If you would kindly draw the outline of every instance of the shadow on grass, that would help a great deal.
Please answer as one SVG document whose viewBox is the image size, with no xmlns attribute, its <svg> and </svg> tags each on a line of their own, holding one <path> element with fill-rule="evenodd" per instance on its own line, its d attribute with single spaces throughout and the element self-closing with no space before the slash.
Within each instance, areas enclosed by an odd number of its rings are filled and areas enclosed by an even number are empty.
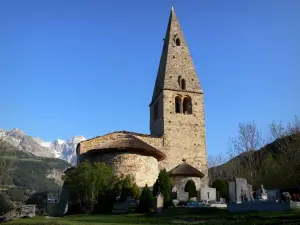
<svg viewBox="0 0 300 225">
<path fill-rule="evenodd" d="M 180 224 L 186 223 L 190 224 L 193 222 L 198 221 L 203 224 L 207 225 L 212 224 L 216 225 L 221 224 L 225 225 L 229 224 L 236 225 L 244 224 L 242 225 L 278 224 L 282 225 L 287 224 L 291 225 L 294 224 L 300 225 L 300 211 L 278 212 L 257 212 L 239 213 L 231 214 L 226 211 L 226 209 L 208 208 L 187 208 L 182 207 L 178 208 L 172 208 L 165 210 L 161 213 L 151 214 L 112 214 L 90 215 L 74 215 L 61 218 L 55 218 L 47 220 L 43 218 L 29 219 L 20 220 L 20 223 L 11 223 L 14 224 L 49 224 L 58 225 L 103 224 L 109 225 L 110 224 L 155 224 L 160 225 L 171 224 L 175 220 L 185 222 Z"/>
</svg>

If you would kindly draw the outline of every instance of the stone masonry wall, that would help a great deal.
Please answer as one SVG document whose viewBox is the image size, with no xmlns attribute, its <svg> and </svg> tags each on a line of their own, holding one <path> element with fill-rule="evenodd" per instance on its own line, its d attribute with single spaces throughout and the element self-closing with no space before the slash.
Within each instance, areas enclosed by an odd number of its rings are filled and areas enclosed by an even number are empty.
<svg viewBox="0 0 300 225">
<path fill-rule="evenodd" d="M 156 180 L 159 172 L 157 159 L 153 157 L 138 155 L 139 154 L 111 152 L 113 153 L 110 153 L 93 154 L 89 157 L 88 157 L 83 160 L 87 160 L 91 163 L 99 162 L 103 162 L 113 167 L 115 174 L 118 176 L 130 174 L 135 178 L 136 183 L 139 187 L 143 187 L 147 184 L 152 187 Z"/>
<path fill-rule="evenodd" d="M 158 150 L 162 151 L 163 153 L 163 138 L 161 138 L 150 136 L 132 135 L 135 137 L 152 146 Z"/>
<path fill-rule="evenodd" d="M 182 162 L 182 159 L 186 159 L 186 162 L 193 166 L 205 174 L 205 177 L 201 183 L 204 187 L 207 183 L 206 179 L 208 174 L 206 144 L 205 124 L 204 113 L 204 109 L 203 94 L 170 91 L 166 90 L 164 93 L 164 101 L 168 103 L 164 107 L 164 118 L 165 122 L 164 141 L 164 152 L 167 156 L 166 160 L 160 162 L 160 166 L 170 170 Z M 180 97 L 189 96 L 192 100 L 192 114 L 175 113 L 175 96 L 182 96 Z"/>
<path fill-rule="evenodd" d="M 157 98 L 150 107 L 150 130 L 152 135 L 161 136 L 163 135 L 164 131 L 164 120 L 163 116 L 164 100 L 162 97 L 163 96 L 162 91 L 158 96 Z M 154 105 L 157 104 L 158 110 L 158 117 L 155 121 L 154 116 Z"/>
<path fill-rule="evenodd" d="M 174 10 L 172 9 L 170 17 L 159 67 L 154 92 L 150 106 L 151 122 L 150 121 L 151 134 L 158 135 L 162 135 L 163 143 L 163 148 L 161 149 L 167 156 L 166 160 L 158 162 L 160 166 L 170 170 L 182 162 L 182 158 L 187 160 L 185 161 L 205 174 L 205 178 L 201 180 L 201 185 L 205 186 L 207 182 L 206 179 L 208 174 L 206 146 L 206 136 L 204 112 L 204 96 L 188 46 L 185 39 L 177 17 Z M 186 96 L 190 97 L 192 101 L 192 114 L 175 113 L 175 98 L 180 97 L 182 101 Z M 153 116 L 154 112 L 154 106 L 158 101 L 158 118 L 155 120 Z M 183 79 L 185 82 L 185 87 L 181 86 Z"/>
<path fill-rule="evenodd" d="M 201 186 L 201 179 L 197 177 L 190 177 L 182 176 L 178 176 L 176 177 L 172 177 L 172 192 L 178 192 L 176 193 L 185 192 L 184 189 L 187 182 L 187 181 L 192 180 L 195 182 L 196 189 L 198 192 Z"/>
</svg>

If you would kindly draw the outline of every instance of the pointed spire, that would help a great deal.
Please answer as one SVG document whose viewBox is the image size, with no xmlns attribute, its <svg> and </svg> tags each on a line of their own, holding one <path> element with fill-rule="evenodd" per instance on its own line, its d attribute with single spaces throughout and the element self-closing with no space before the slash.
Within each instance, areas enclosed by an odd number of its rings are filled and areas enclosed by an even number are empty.
<svg viewBox="0 0 300 225">
<path fill-rule="evenodd" d="M 182 31 L 173 6 L 172 5 L 171 9 L 168 25 L 164 41 L 163 49 L 161 55 L 160 62 L 154 89 L 152 99 L 150 106 L 152 104 L 161 92 L 162 90 L 166 90 L 183 91 L 197 93 L 203 93 L 200 83 L 197 76 L 191 56 Z M 185 80 L 182 82 L 180 81 Z"/>
</svg>

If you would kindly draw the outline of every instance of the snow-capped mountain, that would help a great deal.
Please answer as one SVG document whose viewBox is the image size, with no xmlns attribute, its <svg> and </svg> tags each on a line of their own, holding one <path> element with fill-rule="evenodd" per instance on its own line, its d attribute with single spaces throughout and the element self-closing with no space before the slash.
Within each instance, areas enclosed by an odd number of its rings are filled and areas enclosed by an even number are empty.
<svg viewBox="0 0 300 225">
<path fill-rule="evenodd" d="M 67 161 L 73 165 L 75 165 L 77 157 L 76 156 L 76 147 L 79 142 L 86 140 L 86 138 L 82 136 L 75 136 L 70 139 L 66 141 L 58 139 L 54 141 L 50 144 L 49 149 L 55 156 L 57 158 L 59 158 Z"/>
<path fill-rule="evenodd" d="M 7 131 L 3 129 L 0 129 L 0 138 L 8 142 L 23 151 L 29 152 L 37 156 L 42 157 L 59 158 L 65 160 L 74 165 L 76 164 L 76 147 L 79 142 L 86 140 L 86 138 L 82 136 L 75 136 L 70 139 L 65 141 L 66 140 L 57 139 L 51 142 L 46 142 L 39 138 L 26 135 L 22 130 L 17 128 L 12 130 Z"/>
</svg>

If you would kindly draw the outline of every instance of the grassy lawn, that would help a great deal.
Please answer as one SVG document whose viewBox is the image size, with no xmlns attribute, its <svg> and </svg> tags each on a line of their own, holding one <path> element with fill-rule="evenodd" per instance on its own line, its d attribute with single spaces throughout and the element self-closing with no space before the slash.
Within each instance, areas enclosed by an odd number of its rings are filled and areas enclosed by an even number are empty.
<svg viewBox="0 0 300 225">
<path fill-rule="evenodd" d="M 202 209 L 172 208 L 174 209 L 169 209 L 160 214 L 152 215 L 135 214 L 117 215 L 80 215 L 68 216 L 61 218 L 50 218 L 46 219 L 43 217 L 37 217 L 30 219 L 18 219 L 5 224 L 38 224 L 61 225 L 81 225 L 85 224 L 89 225 L 97 224 L 101 225 L 124 224 L 130 225 L 141 224 L 155 224 L 159 225 L 174 224 L 213 224 L 217 225 L 222 224 L 237 224 L 241 225 L 260 224 L 279 224 L 300 225 L 300 211 L 278 212 L 271 213 L 269 212 L 262 213 L 254 212 L 250 213 L 230 214 L 224 209 L 208 209 L 210 208 Z"/>
</svg>

